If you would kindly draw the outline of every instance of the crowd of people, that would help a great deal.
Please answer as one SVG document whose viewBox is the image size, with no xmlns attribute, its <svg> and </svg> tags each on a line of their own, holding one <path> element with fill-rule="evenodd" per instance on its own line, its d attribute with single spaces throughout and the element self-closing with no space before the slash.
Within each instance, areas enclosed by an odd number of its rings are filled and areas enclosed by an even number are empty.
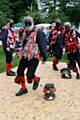
<svg viewBox="0 0 80 120">
<path fill-rule="evenodd" d="M 67 67 L 70 71 L 73 70 L 76 74 L 76 79 L 80 79 L 80 45 L 78 39 L 80 37 L 80 33 L 73 27 L 72 26 L 70 22 L 65 22 L 63 26 L 61 23 L 61 21 L 60 19 L 56 19 L 53 23 L 51 28 L 49 30 L 47 36 L 48 34 L 47 38 L 43 28 L 41 29 L 36 30 L 35 27 L 33 18 L 30 16 L 28 16 L 23 19 L 24 25 L 25 26 L 18 31 L 15 31 L 13 27 L 12 28 L 14 21 L 11 19 L 9 19 L 6 24 L 2 29 L 2 38 L 3 48 L 5 53 L 6 59 L 6 75 L 9 76 L 16 76 L 14 81 L 21 86 L 20 90 L 16 93 L 16 96 L 19 96 L 29 92 L 25 83 L 25 80 L 27 80 L 27 83 L 33 84 L 33 85 L 32 89 L 35 90 L 38 88 L 40 80 L 40 77 L 35 75 L 37 67 L 38 67 L 40 59 L 41 60 L 43 65 L 46 61 L 48 57 L 48 52 L 50 53 L 53 58 L 52 67 L 53 70 L 58 71 L 58 66 L 57 66 L 62 57 L 63 53 L 63 49 L 65 49 L 65 51 L 67 54 Z M 11 70 L 12 66 L 12 55 L 15 50 L 17 56 L 19 60 L 19 63 L 16 74 L 15 72 Z M 24 72 L 27 67 L 27 71 L 26 76 L 25 78 Z M 47 50 L 47 46 L 48 44 L 48 48 Z M 46 41 L 47 39 L 47 43 Z M 42 58 L 44 59 L 41 59 Z"/>
<path fill-rule="evenodd" d="M 61 24 L 61 23 L 60 19 L 56 19 L 55 24 L 55 26 L 51 28 L 50 37 L 49 35 L 50 46 L 51 46 L 54 57 L 53 62 L 53 69 L 57 71 L 58 69 L 57 64 L 58 66 L 59 61 L 62 57 L 63 53 L 63 48 L 65 48 L 65 52 L 67 53 L 67 61 L 68 61 L 67 65 L 68 69 L 73 70 L 74 73 L 75 71 L 76 75 L 76 79 L 80 79 L 79 70 L 80 72 L 80 46 L 78 38 L 80 38 L 80 33 L 75 29 L 71 26 L 70 22 L 65 22 L 63 27 Z M 78 66 L 77 68 L 76 64 L 77 62 Z"/>
</svg>

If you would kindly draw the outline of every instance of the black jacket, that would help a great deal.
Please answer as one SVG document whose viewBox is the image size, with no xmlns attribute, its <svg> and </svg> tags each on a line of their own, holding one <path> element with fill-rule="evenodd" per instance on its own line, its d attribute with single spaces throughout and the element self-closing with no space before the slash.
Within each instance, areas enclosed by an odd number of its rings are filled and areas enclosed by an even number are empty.
<svg viewBox="0 0 80 120">
<path fill-rule="evenodd" d="M 7 46 L 7 43 L 8 31 L 7 29 L 3 29 L 2 32 L 2 43 L 4 48 L 8 47 Z"/>
<path fill-rule="evenodd" d="M 42 30 L 38 29 L 40 30 L 36 31 L 37 33 L 36 38 L 36 42 L 38 45 L 40 53 L 43 58 L 43 62 L 44 60 L 45 62 L 48 57 L 46 44 L 45 40 L 45 36 Z M 31 32 L 35 32 L 35 29 L 29 32 L 26 32 L 25 36 L 24 34 L 22 38 L 23 44 L 24 45 L 22 45 L 24 49 L 25 43 L 26 45 L 27 40 L 26 40 L 28 36 L 29 36 Z"/>
<path fill-rule="evenodd" d="M 39 29 L 37 32 L 36 41 L 38 45 L 40 52 L 43 58 L 43 62 L 44 60 L 45 62 L 48 57 L 46 44 L 45 40 L 45 36 L 42 30 Z"/>
</svg>

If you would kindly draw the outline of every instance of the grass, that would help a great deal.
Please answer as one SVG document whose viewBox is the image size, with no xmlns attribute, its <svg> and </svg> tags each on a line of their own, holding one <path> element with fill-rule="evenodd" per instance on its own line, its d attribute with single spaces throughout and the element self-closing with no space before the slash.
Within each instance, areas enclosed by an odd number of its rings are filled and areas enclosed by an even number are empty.
<svg viewBox="0 0 80 120">
<path fill-rule="evenodd" d="M 3 72 L 5 69 L 5 58 L 3 50 L 0 45 L 0 72 Z"/>
<path fill-rule="evenodd" d="M 3 50 L 1 46 L 0 47 L 0 73 L 4 72 L 5 70 L 5 62 L 6 64 L 5 59 L 5 55 Z M 13 58 L 12 64 L 14 68 L 15 67 L 17 66 L 19 62 L 16 56 L 14 57 Z M 64 54 L 61 60 L 61 62 L 66 62 L 66 54 Z M 53 57 L 51 57 L 49 56 L 47 61 L 53 61 Z"/>
<path fill-rule="evenodd" d="M 2 47 L 0 45 L 0 73 L 4 72 L 5 70 L 6 61 L 5 60 L 5 54 Z M 17 57 L 15 57 L 17 56 L 13 57 L 13 59 L 12 63 L 13 67 L 16 67 L 18 64 L 19 63 Z"/>
<path fill-rule="evenodd" d="M 66 62 L 67 59 L 67 55 L 65 54 L 61 57 L 63 58 L 59 61 L 62 62 Z M 53 57 L 50 57 L 49 55 L 48 60 L 49 61 L 53 61 Z"/>
</svg>

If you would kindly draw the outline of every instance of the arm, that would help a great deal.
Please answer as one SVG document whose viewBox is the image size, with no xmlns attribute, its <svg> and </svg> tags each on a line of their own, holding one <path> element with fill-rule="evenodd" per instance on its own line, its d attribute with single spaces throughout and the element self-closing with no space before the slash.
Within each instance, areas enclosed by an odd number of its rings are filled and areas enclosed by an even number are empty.
<svg viewBox="0 0 80 120">
<path fill-rule="evenodd" d="M 37 36 L 36 37 L 38 46 L 41 54 L 43 58 L 43 61 L 46 61 L 47 57 L 48 57 L 46 45 L 44 33 L 40 30 L 37 31 Z"/>
<path fill-rule="evenodd" d="M 52 40 L 51 41 L 52 33 L 50 31 L 49 38 L 49 44 L 50 44 Z"/>
<path fill-rule="evenodd" d="M 6 49 L 7 45 L 7 40 L 8 34 L 8 30 L 4 30 L 6 29 L 2 30 L 2 41 L 3 47 L 5 47 Z"/>
<path fill-rule="evenodd" d="M 80 34 L 76 29 L 76 33 L 77 37 L 79 37 L 80 39 Z"/>
</svg>

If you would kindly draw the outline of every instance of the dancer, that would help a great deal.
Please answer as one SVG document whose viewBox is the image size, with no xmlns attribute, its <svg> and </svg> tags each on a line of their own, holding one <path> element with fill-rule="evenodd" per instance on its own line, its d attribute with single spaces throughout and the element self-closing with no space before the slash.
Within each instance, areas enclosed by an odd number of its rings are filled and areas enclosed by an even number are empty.
<svg viewBox="0 0 80 120">
<path fill-rule="evenodd" d="M 40 80 L 40 77 L 36 76 L 35 73 L 39 63 L 39 61 L 42 55 L 43 58 L 42 63 L 46 63 L 45 62 L 48 56 L 47 55 L 46 42 L 45 44 L 44 33 L 40 30 L 36 31 L 35 29 L 34 22 L 33 18 L 30 16 L 26 16 L 28 17 L 25 17 L 23 21 L 24 21 L 25 26 L 23 35 L 22 40 L 22 51 L 20 48 L 19 55 L 21 55 L 20 58 L 19 66 L 18 67 L 17 71 L 17 75 L 15 79 L 15 82 L 21 85 L 21 86 L 20 90 L 16 93 L 16 96 L 18 96 L 22 95 L 26 93 L 28 93 L 28 91 L 25 83 L 25 79 L 24 72 L 27 67 L 27 72 L 26 74 L 27 78 L 26 78 L 28 83 L 32 83 L 33 85 L 32 89 L 35 90 L 38 88 Z M 20 53 L 21 51 L 21 54 Z"/>
</svg>

